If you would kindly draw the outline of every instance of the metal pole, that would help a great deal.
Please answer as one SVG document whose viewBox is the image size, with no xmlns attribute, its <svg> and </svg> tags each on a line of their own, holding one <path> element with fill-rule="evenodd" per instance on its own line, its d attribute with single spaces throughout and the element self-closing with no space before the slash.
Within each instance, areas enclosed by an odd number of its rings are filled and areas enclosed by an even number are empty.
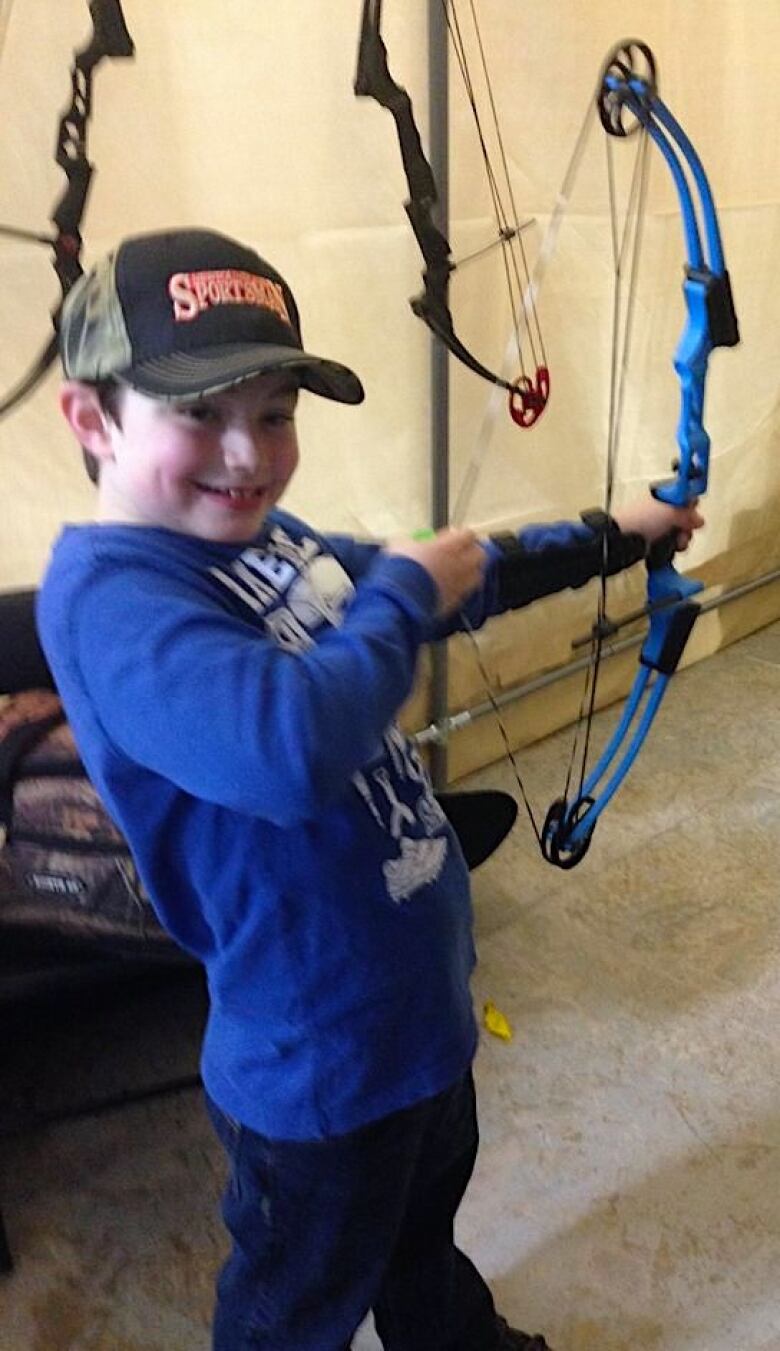
<svg viewBox="0 0 780 1351">
<path fill-rule="evenodd" d="M 496 694 L 493 701 L 488 700 L 451 716 L 445 716 L 413 734 L 417 744 L 436 746 L 446 742 L 452 733 L 495 711 L 495 707 L 501 708 L 587 668 L 592 662 L 592 656 L 588 654 L 554 670 Z M 700 605 L 701 613 L 707 613 L 773 582 L 780 581 L 780 569 L 776 569 L 745 583 L 739 584 Z M 616 655 L 642 643 L 645 635 L 641 633 L 610 643 L 603 653 L 603 658 Z"/>
<path fill-rule="evenodd" d="M 448 39 L 444 7 L 439 0 L 428 0 L 428 66 L 430 161 L 439 196 L 435 214 L 435 223 L 446 237 L 449 227 L 449 197 Z M 431 335 L 430 418 L 430 467 L 431 523 L 435 531 L 449 524 L 449 365 L 447 348 L 439 339 Z M 447 644 L 443 642 L 432 646 L 431 714 L 434 724 L 447 717 L 449 702 Z M 434 786 L 444 788 L 448 777 L 448 760 L 446 742 L 433 741 L 430 755 L 430 771 Z"/>
</svg>

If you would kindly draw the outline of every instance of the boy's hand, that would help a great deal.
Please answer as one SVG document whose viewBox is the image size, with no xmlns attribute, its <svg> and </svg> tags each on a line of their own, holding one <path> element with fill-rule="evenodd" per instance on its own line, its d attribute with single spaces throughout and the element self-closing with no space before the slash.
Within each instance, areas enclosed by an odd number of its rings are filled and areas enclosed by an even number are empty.
<svg viewBox="0 0 780 1351">
<path fill-rule="evenodd" d="M 446 528 L 426 538 L 406 538 L 389 541 L 385 551 L 390 555 L 399 555 L 413 559 L 428 571 L 437 587 L 439 598 L 437 617 L 441 618 L 458 609 L 465 600 L 482 585 L 487 558 L 485 550 L 473 531 L 465 528 Z"/>
<path fill-rule="evenodd" d="M 704 518 L 698 510 L 698 498 L 685 507 L 673 507 L 649 495 L 614 512 L 614 518 L 622 531 L 642 534 L 650 545 L 674 532 L 676 551 L 683 551 L 687 548 L 695 531 L 704 525 Z"/>
</svg>

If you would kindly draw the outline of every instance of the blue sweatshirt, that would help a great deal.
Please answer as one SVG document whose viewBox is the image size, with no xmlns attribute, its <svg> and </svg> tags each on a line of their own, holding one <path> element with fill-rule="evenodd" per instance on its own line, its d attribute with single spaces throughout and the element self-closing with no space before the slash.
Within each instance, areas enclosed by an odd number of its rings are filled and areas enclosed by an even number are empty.
<svg viewBox="0 0 780 1351">
<path fill-rule="evenodd" d="M 478 1039 L 468 984 L 474 961 L 468 874 L 456 839 L 437 802 L 419 756 L 393 719 L 412 688 L 420 645 L 445 631 L 435 623 L 436 597 L 433 580 L 416 562 L 343 537 L 323 537 L 287 513 L 276 511 L 251 546 L 222 545 L 158 528 L 107 524 L 66 528 L 56 545 L 38 601 L 41 639 L 89 775 L 130 847 L 155 910 L 175 941 L 205 964 L 211 999 L 201 1065 L 207 1091 L 226 1113 L 267 1136 L 303 1140 L 338 1135 L 446 1088 L 467 1069 Z M 586 526 L 533 527 L 520 538 L 530 552 L 562 551 L 592 537 Z M 502 608 L 494 557 L 483 589 L 465 609 L 473 628 Z"/>
</svg>

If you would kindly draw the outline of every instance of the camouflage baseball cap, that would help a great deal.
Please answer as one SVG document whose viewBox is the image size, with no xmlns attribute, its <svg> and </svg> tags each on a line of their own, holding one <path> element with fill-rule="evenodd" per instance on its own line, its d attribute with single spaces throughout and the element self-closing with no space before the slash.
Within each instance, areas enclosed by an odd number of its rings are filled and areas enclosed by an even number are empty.
<svg viewBox="0 0 780 1351">
<path fill-rule="evenodd" d="M 192 229 L 151 233 L 128 238 L 77 282 L 64 302 L 59 333 L 62 362 L 66 377 L 92 383 L 114 378 L 154 398 L 187 400 L 228 388 L 261 373 L 290 370 L 301 386 L 327 398 L 354 405 L 365 396 L 360 379 L 346 366 L 304 351 L 298 312 L 292 293 L 281 275 L 253 250 L 217 232 Z"/>
</svg>

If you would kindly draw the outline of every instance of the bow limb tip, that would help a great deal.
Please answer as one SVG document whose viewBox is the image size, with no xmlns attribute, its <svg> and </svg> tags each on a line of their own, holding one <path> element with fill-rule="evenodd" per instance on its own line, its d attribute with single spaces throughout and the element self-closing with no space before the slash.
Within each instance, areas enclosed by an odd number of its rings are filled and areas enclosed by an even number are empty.
<svg viewBox="0 0 780 1351">
<path fill-rule="evenodd" d="M 638 97 L 651 98 L 657 94 L 657 69 L 654 54 L 647 44 L 637 39 L 625 39 L 614 46 L 607 56 L 597 84 L 596 105 L 603 128 L 609 135 L 623 138 L 633 135 L 642 124 L 634 106 L 625 107 L 627 96 L 633 95 L 634 101 Z M 627 113 L 631 118 L 630 122 L 625 120 Z"/>
<path fill-rule="evenodd" d="M 580 862 L 589 850 L 596 822 L 578 838 L 574 838 L 576 828 L 594 804 L 594 798 L 585 795 L 570 805 L 564 797 L 555 800 L 548 810 L 541 833 L 542 854 L 546 861 L 564 870 L 570 870 Z"/>
<path fill-rule="evenodd" d="M 533 426 L 543 414 L 548 402 L 550 390 L 550 378 L 549 369 L 545 366 L 538 366 L 533 379 L 526 375 L 521 376 L 511 388 L 509 395 L 509 411 L 514 422 L 519 426 L 525 428 Z"/>
<path fill-rule="evenodd" d="M 96 42 L 100 56 L 108 56 L 114 58 L 129 58 L 134 56 L 135 52 L 134 44 L 125 21 L 120 0 L 91 0 L 89 7 L 94 29 Z"/>
</svg>

